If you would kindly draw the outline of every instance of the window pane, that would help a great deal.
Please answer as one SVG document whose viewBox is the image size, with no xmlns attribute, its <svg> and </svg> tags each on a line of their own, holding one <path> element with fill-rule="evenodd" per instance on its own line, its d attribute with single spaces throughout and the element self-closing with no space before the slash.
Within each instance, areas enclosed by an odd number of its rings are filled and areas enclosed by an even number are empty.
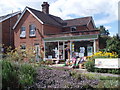
<svg viewBox="0 0 120 90">
<path fill-rule="evenodd" d="M 25 37 L 26 35 L 25 27 L 23 25 L 21 28 L 20 37 Z"/>
<path fill-rule="evenodd" d="M 31 24 L 33 25 L 30 25 L 30 36 L 35 36 L 35 25 Z"/>
</svg>

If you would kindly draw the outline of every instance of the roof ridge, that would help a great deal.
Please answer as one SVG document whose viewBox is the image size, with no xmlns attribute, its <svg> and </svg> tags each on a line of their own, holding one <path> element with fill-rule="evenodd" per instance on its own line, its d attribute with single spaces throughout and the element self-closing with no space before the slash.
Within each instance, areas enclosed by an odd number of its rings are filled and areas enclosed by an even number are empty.
<svg viewBox="0 0 120 90">
<path fill-rule="evenodd" d="M 0 22 L 1 22 L 10 18 L 16 15 L 21 13 L 21 11 L 17 11 L 17 12 L 12 13 L 4 15 L 5 16 L 0 16 Z"/>
<path fill-rule="evenodd" d="M 88 17 L 83 17 L 71 19 L 67 19 L 63 21 L 66 21 L 79 19 L 89 18 L 92 18 L 92 16 L 86 16 Z"/>
<path fill-rule="evenodd" d="M 22 11 L 18 11 L 11 13 L 0 16 L 1 17 L 2 17 L 13 14 L 21 12 Z"/>
<path fill-rule="evenodd" d="M 55 16 L 51 14 L 46 14 L 43 12 L 39 10 L 34 9 L 26 6 L 26 8 L 28 8 L 32 13 L 37 12 L 43 14 L 45 15 L 43 16 L 46 16 L 50 18 L 55 22 L 60 25 L 62 24 L 60 23 L 58 23 L 60 22 L 55 19 L 56 18 L 61 18 L 56 16 Z M 35 16 L 39 18 L 39 16 L 35 14 Z M 45 22 L 43 20 L 40 21 Z M 54 19 L 54 17 L 55 17 L 55 18 Z M 50 23 L 49 22 L 49 24 L 50 24 Z"/>
</svg>

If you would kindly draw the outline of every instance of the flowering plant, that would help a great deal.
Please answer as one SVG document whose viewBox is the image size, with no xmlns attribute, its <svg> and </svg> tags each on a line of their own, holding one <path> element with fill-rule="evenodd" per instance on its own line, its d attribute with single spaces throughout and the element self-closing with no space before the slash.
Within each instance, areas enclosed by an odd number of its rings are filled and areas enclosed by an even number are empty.
<svg viewBox="0 0 120 90">
<path fill-rule="evenodd" d="M 99 52 L 93 54 L 93 55 L 87 57 L 90 58 L 95 58 L 93 59 L 98 58 L 117 58 L 119 56 L 115 53 L 117 52 L 111 52 L 113 53 L 107 52 L 103 52 L 99 51 Z"/>
</svg>

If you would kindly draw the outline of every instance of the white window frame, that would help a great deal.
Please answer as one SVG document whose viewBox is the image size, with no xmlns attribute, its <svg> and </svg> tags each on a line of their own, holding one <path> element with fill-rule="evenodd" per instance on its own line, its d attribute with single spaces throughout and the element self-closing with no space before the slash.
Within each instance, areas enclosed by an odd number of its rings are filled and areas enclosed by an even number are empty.
<svg viewBox="0 0 120 90">
<path fill-rule="evenodd" d="M 22 38 L 26 37 L 26 30 L 25 26 L 22 26 L 20 30 L 20 37 Z M 24 28 L 24 29 L 23 30 L 23 28 Z"/>
<path fill-rule="evenodd" d="M 29 25 L 29 36 L 32 37 L 36 36 L 36 28 L 34 24 L 30 24 L 32 25 Z M 31 33 L 32 31 L 32 35 Z M 31 28 L 32 28 L 32 29 L 31 30 Z M 33 30 L 33 28 L 34 28 L 34 29 Z"/>
</svg>

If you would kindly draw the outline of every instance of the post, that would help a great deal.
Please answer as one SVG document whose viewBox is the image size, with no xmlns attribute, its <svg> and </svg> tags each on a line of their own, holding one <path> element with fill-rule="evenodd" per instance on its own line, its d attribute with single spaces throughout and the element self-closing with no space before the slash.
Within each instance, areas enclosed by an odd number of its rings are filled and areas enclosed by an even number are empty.
<svg viewBox="0 0 120 90">
<path fill-rule="evenodd" d="M 59 40 L 58 42 L 58 61 L 59 59 Z"/>
<path fill-rule="evenodd" d="M 94 53 L 96 53 L 96 41 L 94 39 Z"/>
<path fill-rule="evenodd" d="M 45 40 L 44 42 L 44 62 L 45 60 Z"/>
<path fill-rule="evenodd" d="M 72 57 L 72 42 L 70 40 L 70 60 Z"/>
<path fill-rule="evenodd" d="M 63 40 L 63 59 L 65 59 L 65 51 L 64 46 L 65 48 L 65 42 Z"/>
</svg>

